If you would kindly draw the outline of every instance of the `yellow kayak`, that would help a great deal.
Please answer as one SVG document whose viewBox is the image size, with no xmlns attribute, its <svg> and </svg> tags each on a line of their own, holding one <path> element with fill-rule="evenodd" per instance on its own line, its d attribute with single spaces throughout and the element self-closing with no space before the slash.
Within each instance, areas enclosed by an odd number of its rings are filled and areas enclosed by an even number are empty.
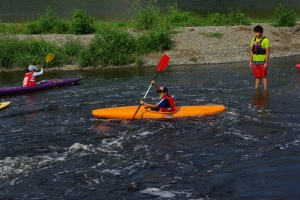
<svg viewBox="0 0 300 200">
<path fill-rule="evenodd" d="M 140 108 L 135 117 L 135 118 L 140 119 L 145 119 L 158 118 L 156 119 L 165 118 L 174 118 L 185 117 L 198 116 L 219 113 L 225 111 L 226 107 L 223 105 L 198 105 L 196 106 L 176 106 L 176 111 L 174 112 L 167 112 L 151 111 L 146 108 L 143 106 Z M 128 106 L 108 108 L 96 109 L 92 111 L 92 115 L 96 117 L 104 118 L 109 119 L 128 119 L 132 118 L 136 111 L 138 107 L 138 105 L 134 106 Z"/>
<path fill-rule="evenodd" d="M 10 104 L 10 101 L 6 102 L 1 102 L 0 105 L 0 109 L 2 109 L 6 107 Z"/>
</svg>

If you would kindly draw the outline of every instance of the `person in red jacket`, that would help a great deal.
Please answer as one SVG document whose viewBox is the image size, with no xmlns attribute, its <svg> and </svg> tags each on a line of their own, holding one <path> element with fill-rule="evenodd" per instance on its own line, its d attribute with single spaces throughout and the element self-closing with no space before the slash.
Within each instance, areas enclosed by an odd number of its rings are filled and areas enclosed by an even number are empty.
<svg viewBox="0 0 300 200">
<path fill-rule="evenodd" d="M 156 91 L 161 99 L 157 104 L 151 104 L 144 102 L 146 101 L 141 101 L 140 104 L 150 108 L 154 110 L 158 110 L 162 112 L 174 112 L 175 110 L 175 103 L 174 96 L 170 95 L 169 96 L 168 89 L 165 87 L 160 87 L 156 84 L 154 80 L 153 81 L 152 79 L 151 84 L 155 86 L 156 90 Z"/>
<path fill-rule="evenodd" d="M 23 81 L 23 86 L 32 86 L 36 85 L 36 77 L 43 74 L 43 68 L 41 68 L 40 72 L 35 72 L 35 70 L 38 70 L 35 66 L 31 65 L 30 64 L 25 74 Z"/>
</svg>

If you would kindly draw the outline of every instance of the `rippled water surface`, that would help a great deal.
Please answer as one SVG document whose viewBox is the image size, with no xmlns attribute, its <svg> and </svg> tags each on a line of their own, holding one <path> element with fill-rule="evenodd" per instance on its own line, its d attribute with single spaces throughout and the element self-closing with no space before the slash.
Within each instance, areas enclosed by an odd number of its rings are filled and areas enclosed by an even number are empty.
<svg viewBox="0 0 300 200">
<path fill-rule="evenodd" d="M 172 199 L 295 199 L 299 197 L 300 153 L 299 147 L 300 131 L 299 106 L 300 96 L 300 75 L 295 66 L 298 57 L 280 59 L 272 59 L 269 71 L 269 91 L 266 93 L 253 90 L 254 80 L 247 63 L 189 66 L 170 66 L 158 76 L 157 81 L 160 85 L 168 86 L 171 92 L 176 97 L 178 105 L 223 104 L 227 107 L 225 112 L 213 115 L 179 119 L 157 120 L 134 120 L 127 126 L 123 120 L 106 120 L 93 117 L 91 111 L 98 108 L 137 104 L 144 94 L 157 71 L 156 67 L 145 69 L 131 69 L 60 72 L 45 72 L 43 79 L 80 76 L 84 77 L 80 84 L 25 95 L 0 97 L 2 101 L 11 101 L 11 105 L 0 111 L 0 199 Z M 18 84 L 24 72 L 7 73 L 1 72 L 0 79 L 0 87 Z M 150 102 L 156 102 L 158 98 L 153 88 L 145 99 Z"/>
</svg>

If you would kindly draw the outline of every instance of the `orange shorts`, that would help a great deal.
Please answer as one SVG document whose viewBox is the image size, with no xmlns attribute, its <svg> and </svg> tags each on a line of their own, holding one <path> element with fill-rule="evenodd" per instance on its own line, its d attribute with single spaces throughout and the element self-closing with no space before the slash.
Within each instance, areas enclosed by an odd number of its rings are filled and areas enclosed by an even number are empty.
<svg viewBox="0 0 300 200">
<path fill-rule="evenodd" d="M 255 78 L 261 78 L 259 77 L 265 78 L 267 75 L 267 70 L 268 69 L 264 68 L 264 64 L 259 64 L 261 65 L 253 65 L 252 70 L 253 70 L 253 74 Z"/>
</svg>

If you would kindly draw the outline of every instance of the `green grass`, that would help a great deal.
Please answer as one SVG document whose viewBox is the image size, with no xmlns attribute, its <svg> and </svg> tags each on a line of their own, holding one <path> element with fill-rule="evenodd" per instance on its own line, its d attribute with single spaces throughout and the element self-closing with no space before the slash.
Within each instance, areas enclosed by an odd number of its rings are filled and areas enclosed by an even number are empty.
<svg viewBox="0 0 300 200">
<path fill-rule="evenodd" d="M 10 69 L 14 68 L 18 68 L 22 66 L 27 66 L 30 64 L 37 64 L 44 60 L 45 55 L 50 52 L 56 51 L 57 47 L 53 44 L 42 40 L 39 41 L 31 39 L 24 40 L 20 40 L 15 37 L 1 36 L 0 39 L 0 55 L 1 53 L 0 63 L 1 67 Z"/>
<path fill-rule="evenodd" d="M 183 11 L 179 10 L 176 4 L 172 4 L 163 9 L 155 5 L 148 6 L 147 8 L 136 7 L 137 15 L 128 20 L 120 21 L 106 21 L 96 20 L 88 16 L 82 10 L 74 9 L 71 14 L 73 19 L 68 19 L 60 18 L 48 7 L 44 14 L 38 16 L 38 19 L 29 21 L 24 23 L 4 23 L 0 20 L 0 68 L 10 69 L 28 66 L 29 63 L 34 64 L 43 64 L 44 57 L 47 53 L 52 52 L 56 54 L 55 59 L 47 67 L 67 65 L 76 65 L 81 67 L 96 66 L 106 66 L 113 65 L 117 66 L 134 64 L 139 67 L 143 64 L 142 55 L 152 52 L 162 52 L 172 48 L 171 34 L 176 34 L 174 27 L 214 26 L 248 25 L 252 23 L 260 23 L 264 22 L 273 24 L 275 26 L 293 26 L 300 18 L 294 11 L 285 9 L 281 4 L 276 10 L 272 19 L 251 19 L 239 10 L 232 10 L 229 14 L 211 13 L 204 17 L 192 12 Z M 15 37 L 8 35 L 21 34 L 54 34 L 95 34 L 95 38 L 87 47 L 82 45 L 79 41 L 69 40 L 63 45 L 59 46 L 43 40 L 20 40 Z M 223 34 L 216 32 L 211 33 L 199 33 L 207 37 L 221 38 Z M 191 27 L 189 31 L 195 31 Z"/>
</svg>

